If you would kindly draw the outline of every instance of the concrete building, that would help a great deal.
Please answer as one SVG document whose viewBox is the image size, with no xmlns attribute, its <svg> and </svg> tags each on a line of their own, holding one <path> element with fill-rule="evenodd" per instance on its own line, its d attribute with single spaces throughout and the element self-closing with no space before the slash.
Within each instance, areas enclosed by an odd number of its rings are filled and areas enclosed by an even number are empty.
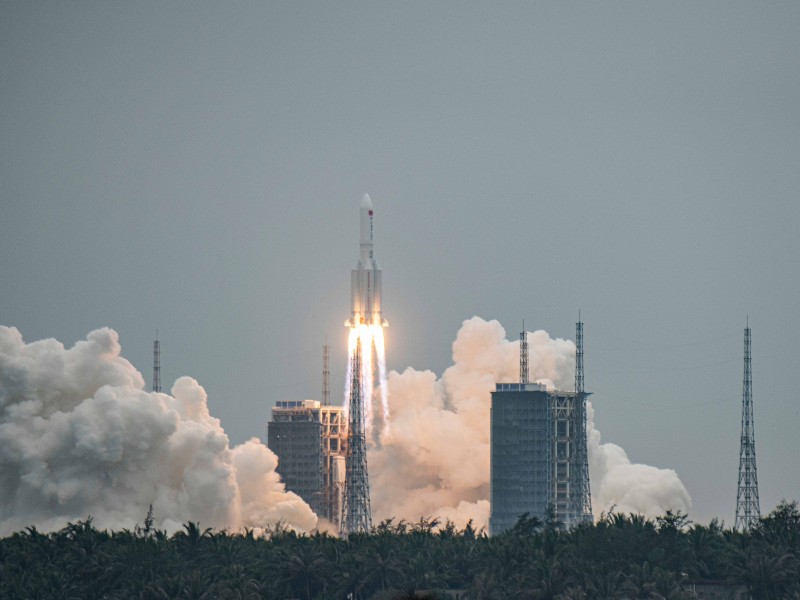
<svg viewBox="0 0 800 600">
<path fill-rule="evenodd" d="M 580 418 L 576 392 L 549 391 L 542 385 L 534 383 L 498 383 L 492 395 L 490 435 L 490 470 L 490 534 L 498 534 L 512 527 L 524 513 L 544 521 L 551 506 L 557 519 L 568 527 L 581 521 L 580 508 L 574 496 L 579 493 L 575 475 L 579 472 L 577 444 Z"/>
<path fill-rule="evenodd" d="M 345 474 L 344 463 L 347 446 L 347 426 L 342 407 L 324 406 L 314 400 L 297 401 L 279 401 L 272 410 L 272 418 L 267 427 L 267 445 L 277 455 L 279 460 L 277 469 L 288 490 L 296 493 L 307 502 L 318 515 L 338 525 L 341 506 L 341 489 Z"/>
<path fill-rule="evenodd" d="M 497 534 L 513 526 L 522 514 L 543 518 L 551 501 L 552 473 L 551 447 L 552 443 L 551 414 L 548 395 L 544 387 L 535 383 L 498 383 L 492 397 L 490 416 L 490 534 Z"/>
</svg>

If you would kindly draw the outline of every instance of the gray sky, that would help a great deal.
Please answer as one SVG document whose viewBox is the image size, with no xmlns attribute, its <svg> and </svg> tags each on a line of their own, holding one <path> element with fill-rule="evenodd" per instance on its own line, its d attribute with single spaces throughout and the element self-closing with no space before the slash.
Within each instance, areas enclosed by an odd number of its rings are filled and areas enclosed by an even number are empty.
<svg viewBox="0 0 800 600">
<path fill-rule="evenodd" d="M 693 519 L 733 521 L 738 461 L 743 330 L 748 313 L 753 331 L 755 420 L 762 511 L 770 510 L 781 498 L 800 499 L 798 372 L 800 219 L 800 3 L 617 3 L 123 3 L 3 2 L 0 16 L 0 323 L 18 327 L 27 341 L 53 336 L 70 346 L 92 329 L 108 324 L 120 333 L 124 353 L 150 381 L 154 330 L 161 333 L 164 387 L 185 373 L 199 379 L 233 443 L 262 434 L 275 400 L 320 397 L 321 344 L 329 336 L 335 398 L 343 386 L 350 271 L 358 257 L 358 202 L 370 192 L 376 209 L 376 256 L 383 266 L 388 366 L 445 369 L 450 363 L 450 346 L 462 321 L 474 315 L 498 319 L 514 339 L 524 317 L 528 327 L 571 339 L 579 307 L 586 324 L 586 387 L 593 392 L 602 439 L 623 445 L 632 460 L 676 469 L 694 499 Z"/>
</svg>

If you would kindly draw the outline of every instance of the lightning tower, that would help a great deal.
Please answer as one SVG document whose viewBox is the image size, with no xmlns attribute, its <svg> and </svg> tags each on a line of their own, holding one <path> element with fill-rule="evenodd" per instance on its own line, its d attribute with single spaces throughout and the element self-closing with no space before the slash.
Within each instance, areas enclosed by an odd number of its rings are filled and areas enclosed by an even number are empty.
<svg viewBox="0 0 800 600">
<path fill-rule="evenodd" d="M 523 319 L 522 329 L 520 336 L 520 384 L 527 384 L 529 379 L 528 356 L 528 351 L 527 332 L 526 332 Z"/>
<path fill-rule="evenodd" d="M 357 339 L 352 358 L 351 372 L 352 376 L 350 389 L 348 446 L 345 461 L 345 475 L 344 490 L 340 523 L 340 535 L 345 536 L 351 533 L 368 533 L 372 526 L 367 461 L 364 410 L 362 393 L 361 370 L 362 365 L 361 357 L 362 351 L 361 340 Z"/>
<path fill-rule="evenodd" d="M 590 479 L 588 465 L 587 431 L 586 396 L 584 388 L 584 344 L 583 325 L 579 314 L 579 320 L 576 324 L 575 390 L 575 405 L 573 426 L 576 430 L 574 435 L 576 456 L 570 484 L 570 497 L 572 505 L 570 512 L 574 517 L 576 523 L 586 522 L 591 523 L 593 519 L 591 501 Z"/>
<path fill-rule="evenodd" d="M 160 351 L 160 343 L 158 339 L 158 334 L 156 331 L 156 338 L 153 347 L 153 373 L 152 392 L 162 392 L 161 383 Z"/>
<path fill-rule="evenodd" d="M 739 468 L 737 498 L 735 518 L 735 529 L 747 530 L 757 523 L 760 517 L 760 513 L 755 444 L 752 389 L 751 354 L 751 332 L 748 321 L 744 334 L 744 366 Z"/>
<path fill-rule="evenodd" d="M 323 349 L 323 374 L 322 405 L 325 406 L 330 406 L 330 389 L 329 380 L 330 376 L 329 363 L 329 347 L 327 343 L 327 337 Z"/>
</svg>

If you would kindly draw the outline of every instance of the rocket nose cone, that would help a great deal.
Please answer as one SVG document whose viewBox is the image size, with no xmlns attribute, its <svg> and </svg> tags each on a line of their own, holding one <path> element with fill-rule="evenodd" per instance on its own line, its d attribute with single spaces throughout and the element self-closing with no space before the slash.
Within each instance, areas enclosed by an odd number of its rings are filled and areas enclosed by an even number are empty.
<svg viewBox="0 0 800 600">
<path fill-rule="evenodd" d="M 364 194 L 361 201 L 361 208 L 372 209 L 373 207 L 371 199 L 369 195 L 370 194 Z"/>
</svg>

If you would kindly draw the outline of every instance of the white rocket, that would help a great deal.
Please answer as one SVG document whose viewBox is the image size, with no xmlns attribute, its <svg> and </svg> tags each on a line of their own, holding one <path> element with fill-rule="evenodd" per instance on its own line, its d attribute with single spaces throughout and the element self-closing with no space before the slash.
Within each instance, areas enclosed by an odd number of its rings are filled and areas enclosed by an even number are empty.
<svg viewBox="0 0 800 600">
<path fill-rule="evenodd" d="M 389 323 L 382 319 L 381 304 L 381 269 L 373 254 L 373 226 L 374 212 L 372 202 L 368 194 L 365 194 L 361 200 L 360 215 L 360 257 L 355 269 L 351 273 L 352 313 L 351 319 L 346 322 L 346 326 L 354 327 L 363 324 L 385 326 Z"/>
</svg>

